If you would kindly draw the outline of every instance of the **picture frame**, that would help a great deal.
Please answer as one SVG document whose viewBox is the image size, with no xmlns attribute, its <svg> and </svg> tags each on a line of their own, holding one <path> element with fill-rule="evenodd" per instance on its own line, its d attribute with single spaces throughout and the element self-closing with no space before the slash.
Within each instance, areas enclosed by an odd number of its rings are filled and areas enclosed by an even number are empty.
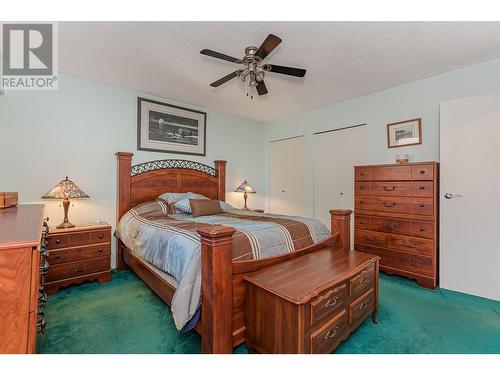
<svg viewBox="0 0 500 375">
<path fill-rule="evenodd" d="M 416 118 L 409 120 L 387 124 L 387 136 L 388 148 L 392 148 L 409 146 L 422 144 L 422 139 L 421 118 Z"/>
<path fill-rule="evenodd" d="M 204 156 L 206 155 L 206 122 L 207 114 L 204 112 L 157 101 L 144 98 L 138 96 L 137 105 L 137 150 Z"/>
</svg>

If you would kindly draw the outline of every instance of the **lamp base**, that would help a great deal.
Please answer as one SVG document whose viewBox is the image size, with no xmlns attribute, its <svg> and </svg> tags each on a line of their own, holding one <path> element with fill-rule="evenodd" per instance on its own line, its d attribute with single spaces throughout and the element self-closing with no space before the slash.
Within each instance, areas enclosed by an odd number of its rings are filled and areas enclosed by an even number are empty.
<svg viewBox="0 0 500 375">
<path fill-rule="evenodd" d="M 68 221 L 67 222 L 63 222 L 57 226 L 55 227 L 58 229 L 63 229 L 75 227 L 75 225 Z"/>
</svg>

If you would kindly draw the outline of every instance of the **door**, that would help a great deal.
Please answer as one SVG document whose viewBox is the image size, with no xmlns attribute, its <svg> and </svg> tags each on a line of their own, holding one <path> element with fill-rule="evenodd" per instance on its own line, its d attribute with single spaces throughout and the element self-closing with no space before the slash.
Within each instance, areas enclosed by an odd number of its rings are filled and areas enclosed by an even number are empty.
<svg viewBox="0 0 500 375">
<path fill-rule="evenodd" d="M 270 194 L 269 209 L 271 213 L 305 216 L 305 186 L 306 182 L 305 173 L 305 147 L 304 136 L 269 143 L 269 188 Z"/>
<path fill-rule="evenodd" d="M 329 210 L 335 208 L 349 209 L 354 210 L 354 171 L 353 166 L 367 162 L 366 147 L 357 147 L 357 145 L 365 145 L 367 134 L 365 125 L 361 125 L 323 133 L 315 134 L 313 142 L 314 174 L 314 216 L 330 227 L 330 219 Z"/>
<path fill-rule="evenodd" d="M 440 117 L 441 209 L 440 228 L 441 232 L 440 251 L 440 287 L 476 295 L 493 299 L 500 300 L 500 253 L 499 236 L 500 222 L 499 218 L 500 206 L 500 94 L 496 94 L 442 103 L 440 109 Z"/>
</svg>

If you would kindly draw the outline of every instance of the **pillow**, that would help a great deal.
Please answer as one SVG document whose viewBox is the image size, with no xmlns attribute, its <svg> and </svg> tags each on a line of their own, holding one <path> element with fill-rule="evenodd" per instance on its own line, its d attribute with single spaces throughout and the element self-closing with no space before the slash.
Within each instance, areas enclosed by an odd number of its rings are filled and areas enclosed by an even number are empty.
<svg viewBox="0 0 500 375">
<path fill-rule="evenodd" d="M 160 195 L 157 199 L 160 199 L 164 201 L 168 204 L 172 204 L 186 197 L 189 193 L 171 193 L 167 192 Z"/>
<path fill-rule="evenodd" d="M 227 203 L 222 201 L 218 201 L 220 202 L 220 206 L 223 210 L 227 210 L 234 209 L 234 207 Z"/>
<path fill-rule="evenodd" d="M 186 213 L 191 213 L 191 207 L 189 199 L 189 197 L 186 197 L 174 203 L 175 209 L 179 210 Z"/>
<path fill-rule="evenodd" d="M 222 211 L 219 200 L 200 199 L 189 199 L 190 205 L 192 212 L 192 216 L 195 217 L 211 215 L 222 213 L 224 212 Z"/>
</svg>

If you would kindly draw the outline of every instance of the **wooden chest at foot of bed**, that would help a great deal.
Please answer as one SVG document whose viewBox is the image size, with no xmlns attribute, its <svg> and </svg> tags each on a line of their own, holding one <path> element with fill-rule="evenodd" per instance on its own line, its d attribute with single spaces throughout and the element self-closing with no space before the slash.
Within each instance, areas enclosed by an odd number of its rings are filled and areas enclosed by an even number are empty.
<svg viewBox="0 0 500 375">
<path fill-rule="evenodd" d="M 106 282 L 111 280 L 111 227 L 105 223 L 96 224 L 78 225 L 72 228 L 64 229 L 50 228 L 48 243 L 48 248 L 49 252 L 48 259 L 49 267 L 47 276 L 44 284 L 46 292 L 50 295 L 56 293 L 61 287 L 86 281 L 97 280 L 101 282 Z"/>
<path fill-rule="evenodd" d="M 371 314 L 375 323 L 378 304 L 378 256 L 354 251 L 335 250 L 326 248 L 270 267 L 245 277 L 246 298 L 245 321 L 245 338 L 249 350 L 264 353 L 331 353 Z"/>
</svg>

